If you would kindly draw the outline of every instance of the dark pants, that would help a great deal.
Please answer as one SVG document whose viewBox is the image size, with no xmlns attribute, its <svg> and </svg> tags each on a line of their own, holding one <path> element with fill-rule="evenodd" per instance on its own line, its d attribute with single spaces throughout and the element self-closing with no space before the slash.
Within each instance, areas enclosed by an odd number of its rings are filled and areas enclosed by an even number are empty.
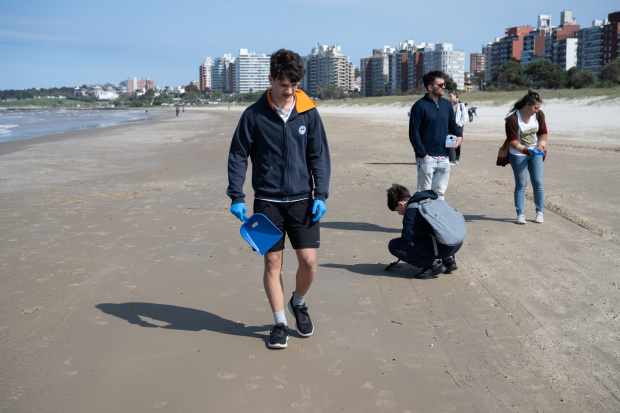
<svg viewBox="0 0 620 413">
<path fill-rule="evenodd" d="M 456 148 L 450 148 L 449 159 L 450 163 L 452 163 L 460 161 L 460 158 L 462 143 Z M 461 138 L 463 134 L 464 127 L 460 127 L 459 126 Z"/>
<path fill-rule="evenodd" d="M 419 250 L 415 247 L 408 244 L 402 237 L 393 239 L 389 242 L 388 247 L 390 253 L 399 259 L 412 265 L 418 268 L 425 269 L 431 267 L 435 260 L 421 255 Z"/>
</svg>

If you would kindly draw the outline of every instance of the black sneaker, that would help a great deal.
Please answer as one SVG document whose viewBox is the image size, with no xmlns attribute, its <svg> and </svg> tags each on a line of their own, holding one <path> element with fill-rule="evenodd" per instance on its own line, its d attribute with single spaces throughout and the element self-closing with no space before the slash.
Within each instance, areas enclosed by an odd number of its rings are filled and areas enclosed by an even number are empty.
<svg viewBox="0 0 620 413">
<path fill-rule="evenodd" d="M 417 279 L 425 279 L 436 278 L 440 274 L 446 271 L 446 266 L 440 261 L 436 260 L 431 267 L 425 269 L 413 277 Z"/>
<path fill-rule="evenodd" d="M 308 337 L 313 334 L 314 329 L 313 324 L 309 316 L 307 306 L 304 304 L 297 306 L 293 305 L 293 298 L 291 298 L 288 304 L 289 312 L 294 316 L 296 320 L 295 325 L 296 330 L 304 337 Z"/>
<path fill-rule="evenodd" d="M 441 260 L 446 267 L 446 273 L 450 273 L 457 270 L 458 268 L 454 256 L 451 256 Z"/>
<path fill-rule="evenodd" d="M 289 335 L 288 329 L 286 325 L 282 323 L 279 323 L 271 329 L 270 334 L 270 338 L 268 344 L 268 348 L 286 348 Z"/>
</svg>

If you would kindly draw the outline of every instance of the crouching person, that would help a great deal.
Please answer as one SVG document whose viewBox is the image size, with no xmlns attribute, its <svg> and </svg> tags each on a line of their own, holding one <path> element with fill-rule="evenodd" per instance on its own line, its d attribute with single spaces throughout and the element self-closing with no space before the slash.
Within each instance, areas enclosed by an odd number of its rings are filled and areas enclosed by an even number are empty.
<svg viewBox="0 0 620 413">
<path fill-rule="evenodd" d="M 411 196 L 409 190 L 405 187 L 394 183 L 387 191 L 387 203 L 390 210 L 398 212 L 403 218 L 402 236 L 391 240 L 388 247 L 391 254 L 403 261 L 423 270 L 413 278 L 424 279 L 435 278 L 440 274 L 457 270 L 455 255 L 462 245 L 466 229 L 465 221 L 461 214 L 451 208 L 443 201 L 429 202 L 438 198 L 437 194 L 432 190 L 420 191 Z M 441 228 L 455 229 L 456 237 L 451 233 L 447 238 L 443 236 Z M 430 213 L 430 204 L 434 208 L 438 207 L 438 213 Z M 429 222 L 423 215 L 437 217 Z M 440 241 L 448 242 L 455 245 L 446 245 Z M 444 211 L 443 219 L 440 211 Z M 456 224 L 450 228 L 450 224 Z"/>
</svg>

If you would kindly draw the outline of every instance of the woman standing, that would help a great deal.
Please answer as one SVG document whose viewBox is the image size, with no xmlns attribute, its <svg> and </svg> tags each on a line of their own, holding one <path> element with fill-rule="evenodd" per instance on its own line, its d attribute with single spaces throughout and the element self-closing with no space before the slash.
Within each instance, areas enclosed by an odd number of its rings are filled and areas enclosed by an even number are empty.
<svg viewBox="0 0 620 413">
<path fill-rule="evenodd" d="M 449 99 L 453 106 L 453 110 L 455 115 L 455 120 L 461 132 L 460 136 L 463 137 L 464 126 L 467 120 L 466 115 L 466 109 L 464 104 L 459 101 L 457 92 L 458 91 L 454 90 L 449 92 Z M 459 164 L 462 144 L 455 148 L 450 148 L 449 155 L 450 166 L 451 165 Z"/>
<path fill-rule="evenodd" d="M 524 207 L 524 196 L 527 180 L 527 174 L 529 170 L 534 196 L 536 210 L 535 223 L 543 223 L 544 194 L 542 182 L 543 178 L 543 162 L 546 155 L 547 137 L 547 130 L 544 113 L 540 109 L 542 102 L 540 95 L 530 89 L 522 99 L 515 103 L 511 112 L 507 115 L 505 127 L 507 137 L 506 142 L 509 148 L 508 160 L 514 172 L 515 182 L 514 199 L 517 216 L 517 224 L 525 224 Z"/>
</svg>

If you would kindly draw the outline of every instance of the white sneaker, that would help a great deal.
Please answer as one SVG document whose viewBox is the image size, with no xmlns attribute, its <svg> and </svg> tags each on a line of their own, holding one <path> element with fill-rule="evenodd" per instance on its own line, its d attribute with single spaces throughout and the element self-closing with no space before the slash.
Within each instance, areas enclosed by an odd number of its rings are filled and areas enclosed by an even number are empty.
<svg viewBox="0 0 620 413">
<path fill-rule="evenodd" d="M 458 159 L 457 161 L 454 162 L 458 165 L 459 163 Z"/>
<path fill-rule="evenodd" d="M 521 224 L 522 225 L 526 224 L 526 220 L 524 215 L 518 215 L 517 220 L 517 224 Z"/>
<path fill-rule="evenodd" d="M 542 223 L 544 222 L 543 213 L 544 212 L 537 212 L 536 214 L 535 223 Z"/>
<path fill-rule="evenodd" d="M 450 165 L 455 165 L 455 163 L 454 162 L 450 162 Z"/>
</svg>

